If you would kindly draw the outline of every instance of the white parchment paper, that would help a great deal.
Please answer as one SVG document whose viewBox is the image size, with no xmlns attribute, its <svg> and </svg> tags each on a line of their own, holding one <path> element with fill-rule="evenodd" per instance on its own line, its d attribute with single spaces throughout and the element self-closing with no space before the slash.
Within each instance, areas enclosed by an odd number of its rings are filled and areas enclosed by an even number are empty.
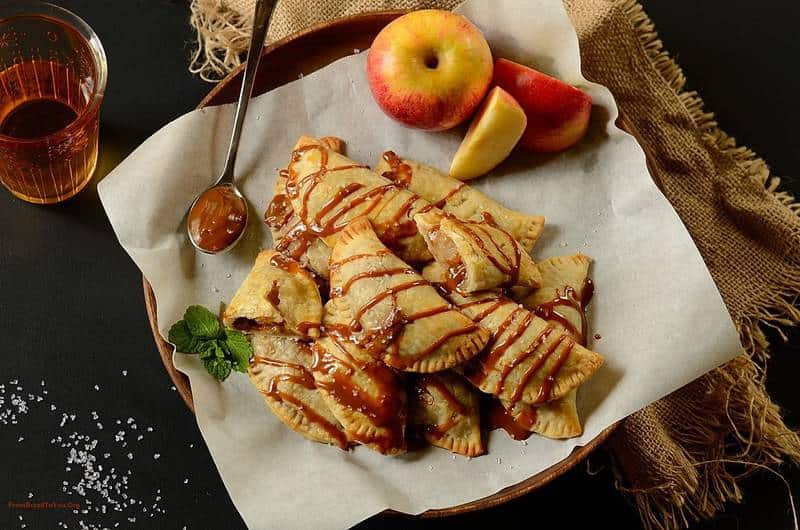
<svg viewBox="0 0 800 530">
<path fill-rule="evenodd" d="M 547 228 L 535 251 L 537 258 L 581 251 L 595 258 L 592 273 L 597 289 L 590 311 L 591 332 L 603 335 L 590 346 L 604 355 L 607 363 L 579 392 L 579 408 L 586 429 L 581 437 L 561 442 L 533 436 L 525 446 L 496 431 L 489 436 L 489 455 L 469 460 L 433 448 L 392 459 L 362 448 L 347 452 L 304 440 L 273 417 L 245 376 L 237 373 L 222 385 L 208 376 L 195 356 L 175 355 L 175 365 L 190 377 L 199 425 L 227 489 L 247 524 L 253 529 L 332 528 L 349 526 L 386 508 L 412 513 L 473 501 L 514 484 L 558 462 L 614 422 L 660 398 L 735 356 L 741 350 L 735 329 L 699 253 L 679 219 L 647 174 L 644 154 L 633 138 L 613 126 L 618 111 L 608 90 L 581 77 L 577 37 L 559 0 L 472 0 L 459 9 L 486 33 L 495 55 L 529 64 L 589 91 L 594 101 L 592 125 L 586 140 L 564 154 L 545 156 L 520 153 L 474 185 L 510 208 L 546 216 Z M 261 220 L 278 167 L 284 167 L 298 135 L 336 135 L 346 140 L 350 158 L 373 165 L 385 149 L 446 169 L 463 132 L 429 133 L 405 128 L 388 119 L 372 100 L 365 75 L 364 53 L 340 60 L 311 75 L 256 98 L 250 106 L 236 169 L 252 210 L 246 239 L 230 254 L 211 257 L 195 253 L 185 236 L 185 214 L 193 198 L 210 184 L 221 171 L 232 122 L 231 105 L 188 113 L 157 132 L 99 184 L 100 197 L 121 243 L 152 284 L 157 298 L 159 324 L 163 335 L 189 304 L 199 303 L 215 310 L 230 299 L 249 269 L 258 250 L 272 244 Z"/>
</svg>

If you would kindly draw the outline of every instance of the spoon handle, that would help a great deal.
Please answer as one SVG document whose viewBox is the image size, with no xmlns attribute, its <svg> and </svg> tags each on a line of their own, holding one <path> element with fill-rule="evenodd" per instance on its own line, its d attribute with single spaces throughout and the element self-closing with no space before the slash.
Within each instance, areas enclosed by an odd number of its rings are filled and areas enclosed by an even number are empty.
<svg viewBox="0 0 800 530">
<path fill-rule="evenodd" d="M 256 73 L 260 60 L 270 16 L 276 0 L 257 0 L 254 14 L 252 35 L 246 61 L 245 70 L 234 120 L 234 126 L 229 146 L 224 170 L 217 183 L 233 183 L 236 158 L 244 120 L 247 110 L 252 91 Z"/>
</svg>

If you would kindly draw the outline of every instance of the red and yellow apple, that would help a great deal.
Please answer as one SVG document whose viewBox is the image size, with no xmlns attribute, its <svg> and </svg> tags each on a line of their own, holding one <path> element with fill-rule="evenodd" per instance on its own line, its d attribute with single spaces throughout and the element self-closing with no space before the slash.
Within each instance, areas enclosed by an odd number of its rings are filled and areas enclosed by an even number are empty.
<svg viewBox="0 0 800 530">
<path fill-rule="evenodd" d="M 444 130 L 454 127 L 469 117 L 481 102 L 491 82 L 493 66 L 490 48 L 480 30 L 464 17 L 449 11 L 430 9 L 411 12 L 394 20 L 381 31 L 372 43 L 367 60 L 367 75 L 373 96 L 384 112 L 394 119 L 409 126 L 429 130 Z"/>
<path fill-rule="evenodd" d="M 462 180 L 468 180 L 482 175 L 490 171 L 508 157 L 526 129 L 527 121 L 526 114 L 518 102 L 507 92 L 499 87 L 493 87 L 471 124 L 453 159 L 449 172 L 450 176 Z"/>
<path fill-rule="evenodd" d="M 584 92 L 559 80 L 528 67 L 505 59 L 497 59 L 494 68 L 494 84 L 508 91 L 521 105 L 527 116 L 527 127 L 520 141 L 521 146 L 530 150 L 540 152 L 557 152 L 568 148 L 578 142 L 588 130 L 592 103 L 591 97 Z"/>
</svg>

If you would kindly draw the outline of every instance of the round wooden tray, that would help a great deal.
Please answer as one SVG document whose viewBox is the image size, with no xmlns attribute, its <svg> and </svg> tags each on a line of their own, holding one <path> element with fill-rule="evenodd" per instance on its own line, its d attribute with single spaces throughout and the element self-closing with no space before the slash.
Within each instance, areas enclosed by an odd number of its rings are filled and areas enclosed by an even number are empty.
<svg viewBox="0 0 800 530">
<path fill-rule="evenodd" d="M 280 40 L 264 48 L 254 87 L 254 95 L 261 94 L 312 72 L 340 58 L 368 48 L 373 39 L 382 28 L 405 11 L 386 11 L 348 17 L 316 25 Z M 457 506 L 424 512 L 420 517 L 443 517 L 496 506 L 537 489 L 565 473 L 582 461 L 609 437 L 615 428 L 616 424 L 605 430 L 584 446 L 576 448 L 567 458 L 545 470 L 519 483 L 487 497 Z M 188 378 L 174 367 L 172 360 L 173 347 L 159 334 L 158 328 L 155 296 L 147 279 L 143 277 L 143 283 L 146 308 L 153 335 L 163 363 L 178 392 L 190 409 L 194 411 L 192 395 Z M 216 85 L 200 103 L 197 108 L 228 103 L 236 101 L 241 83 L 243 70 L 241 66 Z"/>
</svg>

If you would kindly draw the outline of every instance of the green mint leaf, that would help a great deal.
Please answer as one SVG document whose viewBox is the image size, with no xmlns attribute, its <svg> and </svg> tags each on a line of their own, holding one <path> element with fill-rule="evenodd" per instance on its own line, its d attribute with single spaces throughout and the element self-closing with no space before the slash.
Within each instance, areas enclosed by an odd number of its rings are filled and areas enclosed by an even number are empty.
<svg viewBox="0 0 800 530">
<path fill-rule="evenodd" d="M 193 305 L 188 307 L 185 313 L 184 318 L 191 333 L 196 337 L 207 339 L 215 339 L 219 337 L 221 333 L 221 327 L 217 316 L 203 306 Z"/>
<path fill-rule="evenodd" d="M 193 336 L 184 320 L 180 320 L 171 327 L 168 334 L 168 341 L 174 345 L 177 351 L 189 354 L 198 352 L 201 345 L 201 341 Z"/>
<path fill-rule="evenodd" d="M 231 373 L 231 364 L 226 360 L 215 357 L 211 357 L 203 360 L 204 365 L 209 374 L 219 381 L 224 381 Z"/>
<path fill-rule="evenodd" d="M 225 328 L 225 334 L 226 338 L 224 343 L 232 358 L 232 362 L 236 370 L 242 372 L 246 372 L 249 364 L 249 360 L 253 353 L 250 342 L 244 333 L 239 331 Z"/>
<path fill-rule="evenodd" d="M 224 358 L 224 353 L 221 349 L 220 343 L 217 339 L 212 339 L 203 341 L 199 348 L 200 357 L 204 360 L 211 358 Z"/>
</svg>

